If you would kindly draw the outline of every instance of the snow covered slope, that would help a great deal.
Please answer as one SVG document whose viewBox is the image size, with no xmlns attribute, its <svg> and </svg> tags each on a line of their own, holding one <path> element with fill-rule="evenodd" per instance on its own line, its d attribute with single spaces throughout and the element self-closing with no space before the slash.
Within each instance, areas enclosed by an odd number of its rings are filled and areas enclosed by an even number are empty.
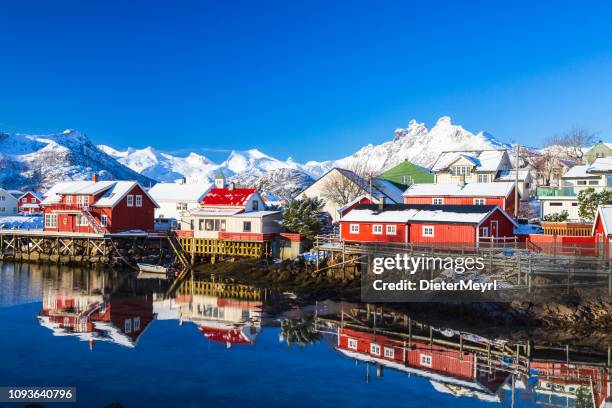
<svg viewBox="0 0 612 408">
<path fill-rule="evenodd" d="M 73 130 L 66 130 L 60 133 L 45 135 L 33 135 L 0 133 L 0 185 L 6 188 L 16 188 L 24 190 L 42 191 L 49 188 L 60 180 L 81 180 L 91 178 L 92 174 L 97 173 L 100 179 L 124 179 L 137 180 L 146 185 L 150 184 L 152 180 L 120 164 L 116 160 L 97 148 L 84 134 Z"/>
</svg>

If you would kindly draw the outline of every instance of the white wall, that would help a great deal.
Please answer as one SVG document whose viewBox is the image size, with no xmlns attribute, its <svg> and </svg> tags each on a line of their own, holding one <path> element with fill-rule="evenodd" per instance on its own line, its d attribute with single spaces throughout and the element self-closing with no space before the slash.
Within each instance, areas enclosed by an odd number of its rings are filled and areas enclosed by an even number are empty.
<svg viewBox="0 0 612 408">
<path fill-rule="evenodd" d="M 562 212 L 565 210 L 568 212 L 570 221 L 577 221 L 581 218 L 578 215 L 578 205 L 576 197 L 540 197 L 542 217 L 553 214 Z M 552 204 L 562 204 L 560 205 L 550 205 Z"/>
<path fill-rule="evenodd" d="M 176 209 L 178 202 L 176 201 L 163 201 L 157 200 L 159 208 L 155 209 L 155 218 L 174 218 L 180 220 L 181 216 L 180 211 Z M 182 202 L 187 204 L 187 211 L 189 211 L 199 207 L 199 203 L 194 201 L 192 202 L 186 202 Z"/>
<path fill-rule="evenodd" d="M 0 188 L 0 215 L 4 216 L 13 215 L 18 215 L 18 204 L 17 206 L 18 201 L 15 197 L 10 194 L 5 190 Z"/>
</svg>

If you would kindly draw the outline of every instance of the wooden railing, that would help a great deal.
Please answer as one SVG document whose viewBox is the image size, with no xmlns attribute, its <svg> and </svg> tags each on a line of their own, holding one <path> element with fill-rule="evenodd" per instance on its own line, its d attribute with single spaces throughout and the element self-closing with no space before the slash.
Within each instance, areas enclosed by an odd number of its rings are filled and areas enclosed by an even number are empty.
<svg viewBox="0 0 612 408">
<path fill-rule="evenodd" d="M 541 225 L 543 229 L 543 234 L 547 235 L 566 236 L 592 236 L 592 224 L 581 223 L 563 222 L 548 222 L 542 221 Z"/>
</svg>

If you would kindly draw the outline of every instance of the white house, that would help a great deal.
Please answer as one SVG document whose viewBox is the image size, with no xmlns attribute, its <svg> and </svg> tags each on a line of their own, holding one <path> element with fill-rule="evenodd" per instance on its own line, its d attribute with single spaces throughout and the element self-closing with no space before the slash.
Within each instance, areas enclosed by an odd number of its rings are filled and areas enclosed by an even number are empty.
<svg viewBox="0 0 612 408">
<path fill-rule="evenodd" d="M 436 184 L 443 184 L 464 182 L 467 183 L 486 183 L 496 181 L 500 172 L 512 170 L 512 165 L 507 150 L 476 150 L 474 151 L 446 151 L 441 153 L 431 169 L 434 174 Z"/>
<path fill-rule="evenodd" d="M 151 188 L 148 192 L 159 205 L 155 212 L 155 218 L 169 218 L 179 221 L 182 213 L 190 211 L 199 207 L 201 202 L 211 187 L 212 183 L 202 182 L 197 183 L 158 183 Z"/>
<path fill-rule="evenodd" d="M 326 173 L 295 197 L 298 199 L 303 199 L 307 197 L 322 199 L 324 203 L 323 210 L 329 214 L 335 222 L 339 220 L 340 214 L 339 210 L 358 197 L 364 194 L 373 197 L 376 202 L 381 198 L 386 202 L 390 204 L 401 204 L 403 201 L 402 195 L 403 191 L 390 182 L 380 178 L 373 177 L 370 182 L 352 171 L 339 168 L 334 168 Z M 343 203 L 339 203 L 329 198 L 331 189 L 343 189 L 346 195 L 352 195 Z"/>
<path fill-rule="evenodd" d="M 18 214 L 18 198 L 24 193 L 14 190 L 7 190 L 0 187 L 0 216 L 14 215 Z"/>
<path fill-rule="evenodd" d="M 612 189 L 612 157 L 606 157 L 602 158 L 597 158 L 592 164 L 580 165 L 574 166 L 562 176 L 562 186 L 559 188 L 550 188 L 540 187 L 538 190 L 538 198 L 541 202 L 541 216 L 543 217 L 557 213 L 568 212 L 570 221 L 579 221 L 577 195 L 580 191 L 591 188 L 597 191 L 608 190 Z"/>
</svg>

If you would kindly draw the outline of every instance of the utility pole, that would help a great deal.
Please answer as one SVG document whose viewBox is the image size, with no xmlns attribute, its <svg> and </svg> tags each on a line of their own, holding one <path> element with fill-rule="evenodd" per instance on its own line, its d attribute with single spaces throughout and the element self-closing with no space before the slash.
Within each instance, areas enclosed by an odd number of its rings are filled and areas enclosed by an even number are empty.
<svg viewBox="0 0 612 408">
<path fill-rule="evenodd" d="M 515 175 L 515 181 L 514 202 L 514 214 L 515 218 L 518 218 L 518 189 L 519 175 L 518 177 L 519 171 L 519 162 L 520 148 L 520 144 L 516 144 L 516 154 Z"/>
</svg>

